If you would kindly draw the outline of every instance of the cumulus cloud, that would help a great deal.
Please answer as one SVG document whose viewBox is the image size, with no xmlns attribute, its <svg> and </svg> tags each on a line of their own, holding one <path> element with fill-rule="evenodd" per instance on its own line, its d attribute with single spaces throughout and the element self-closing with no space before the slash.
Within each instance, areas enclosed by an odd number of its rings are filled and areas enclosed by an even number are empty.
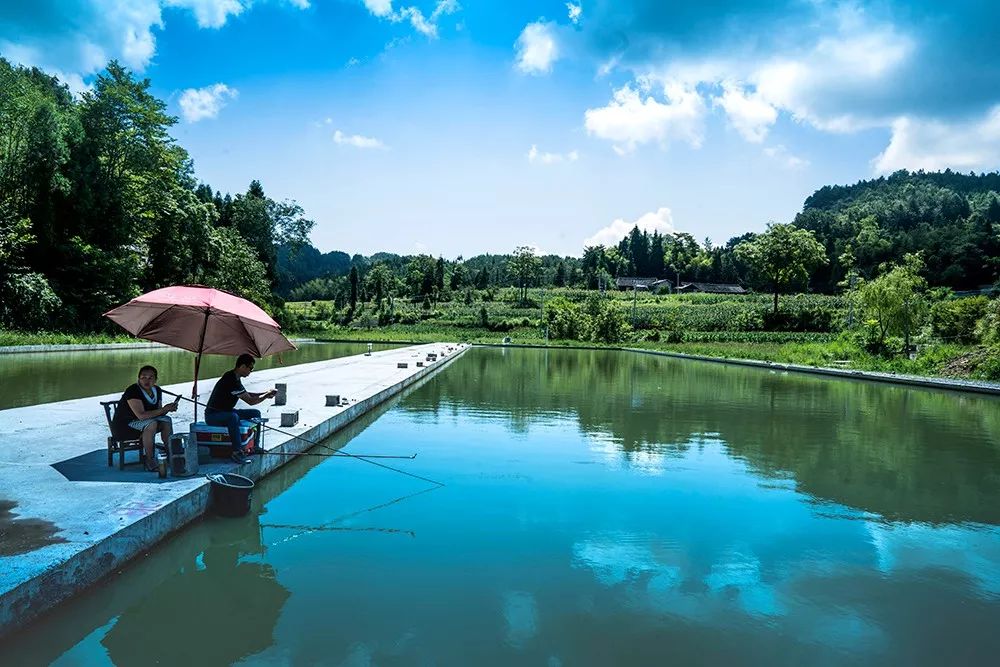
<svg viewBox="0 0 1000 667">
<path fill-rule="evenodd" d="M 168 7 L 183 8 L 190 10 L 194 15 L 198 26 L 202 28 L 212 28 L 217 29 L 223 27 L 230 16 L 237 16 L 250 6 L 249 0 L 165 0 L 164 6 Z"/>
<path fill-rule="evenodd" d="M 574 162 L 580 157 L 576 149 L 564 154 L 545 152 L 539 151 L 536 145 L 533 144 L 526 155 L 530 163 L 551 164 L 566 162 Z"/>
<path fill-rule="evenodd" d="M 778 162 L 782 167 L 792 170 L 796 170 L 804 168 L 810 164 L 808 160 L 801 158 L 790 153 L 784 145 L 779 144 L 774 146 L 765 147 L 763 151 L 766 156 Z"/>
<path fill-rule="evenodd" d="M 777 109 L 766 101 L 756 92 L 752 93 L 732 83 L 727 83 L 722 85 L 724 91 L 722 95 L 714 99 L 715 104 L 722 107 L 725 111 L 732 126 L 749 142 L 760 143 L 764 141 L 771 125 L 775 123 L 778 114 Z"/>
<path fill-rule="evenodd" d="M 389 21 L 393 23 L 408 22 L 418 32 L 434 40 L 438 35 L 438 22 L 441 17 L 456 12 L 461 8 L 457 0 L 438 0 L 430 16 L 426 17 L 420 9 L 414 6 L 406 6 L 394 11 L 391 0 L 363 0 L 365 6 L 372 15 Z"/>
<path fill-rule="evenodd" d="M 677 231 L 673 223 L 671 209 L 662 207 L 653 212 L 649 212 L 641 216 L 637 220 L 629 222 L 621 218 L 614 220 L 611 224 L 597 232 L 583 242 L 584 247 L 600 245 L 607 246 L 615 245 L 628 235 L 634 227 L 638 226 L 641 231 L 645 231 L 649 233 L 658 232 L 662 235 L 673 234 Z"/>
<path fill-rule="evenodd" d="M 157 33 L 167 28 L 162 15 L 163 8 L 175 8 L 191 13 L 201 28 L 220 28 L 230 17 L 239 15 L 251 6 L 250 0 L 130 0 L 126 2 L 107 2 L 103 0 L 40 0 L 24 4 L 24 11 L 18 10 L 14 2 L 0 10 L 0 53 L 11 62 L 27 66 L 36 66 L 55 73 L 77 90 L 84 87 L 83 78 L 100 70 L 113 58 L 136 70 L 143 70 L 155 55 Z M 288 4 L 301 8 L 309 6 L 307 0 L 287 0 Z"/>
<path fill-rule="evenodd" d="M 192 123 L 209 118 L 215 118 L 228 101 L 238 96 L 238 91 L 221 83 L 196 89 L 185 89 L 181 94 L 179 101 L 182 116 L 186 122 Z"/>
<path fill-rule="evenodd" d="M 333 139 L 336 144 L 343 145 L 347 145 L 362 149 L 387 149 L 387 147 L 380 139 L 358 135 L 348 135 L 339 130 L 334 131 Z"/>
<path fill-rule="evenodd" d="M 950 167 L 957 170 L 994 170 L 1000 167 L 1000 105 L 996 105 L 983 117 L 963 123 L 951 123 L 902 117 L 893 121 L 891 141 L 885 150 L 873 160 L 873 170 L 879 174 L 887 174 L 899 169 L 920 170 L 938 170 Z"/>
<path fill-rule="evenodd" d="M 612 100 L 607 106 L 586 110 L 585 115 L 585 127 L 590 134 L 613 142 L 616 151 L 620 154 L 631 152 L 640 144 L 657 143 L 664 148 L 674 141 L 682 141 L 694 148 L 699 148 L 703 140 L 706 107 L 702 98 L 697 92 L 669 82 L 664 88 L 662 103 L 649 93 L 643 93 L 628 84 L 615 92 Z M 649 88 L 645 82 L 639 82 L 640 87 Z"/>
<path fill-rule="evenodd" d="M 570 21 L 574 24 L 578 24 L 580 20 L 582 13 L 582 6 L 579 4 L 570 3 L 566 3 L 566 7 L 568 11 L 568 17 Z"/>
<path fill-rule="evenodd" d="M 634 90 L 644 81 L 679 84 L 725 117 L 734 129 L 749 142 L 763 143 L 780 116 L 828 133 L 850 133 L 880 128 L 891 136 L 890 144 L 872 163 L 880 172 L 902 164 L 960 168 L 976 165 L 991 166 L 981 155 L 987 148 L 965 145 L 970 127 L 989 128 L 985 115 L 1000 103 L 1000 67 L 993 66 L 999 51 L 994 28 L 1000 20 L 1000 4 L 971 2 L 915 5 L 895 0 L 880 3 L 747 0 L 741 3 L 666 5 L 656 0 L 624 0 L 588 6 L 588 20 L 579 26 L 582 47 L 575 51 L 590 57 L 602 76 L 614 72 L 633 77 L 625 90 Z M 936 139 L 948 135 L 958 144 L 950 150 Z M 791 163 L 775 146 L 770 157 Z M 628 142 L 606 136 L 620 149 L 628 149 Z M 619 89 L 613 95 L 630 97 L 633 108 L 637 106 L 634 96 Z M 651 104 L 646 118 L 662 110 Z M 922 151 L 913 137 L 929 142 Z M 616 98 L 605 109 L 623 106 Z"/>
<path fill-rule="evenodd" d="M 553 64 L 559 57 L 559 49 L 553 25 L 540 22 L 536 22 L 527 25 L 522 31 L 516 43 L 516 68 L 526 74 L 544 74 L 550 72 Z"/>
</svg>

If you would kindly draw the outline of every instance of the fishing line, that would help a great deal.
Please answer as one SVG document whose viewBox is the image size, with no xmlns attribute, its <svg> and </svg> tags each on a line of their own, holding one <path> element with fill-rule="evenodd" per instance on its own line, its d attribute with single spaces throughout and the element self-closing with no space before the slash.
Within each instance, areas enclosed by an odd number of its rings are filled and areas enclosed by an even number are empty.
<svg viewBox="0 0 1000 667">
<path fill-rule="evenodd" d="M 298 439 L 312 446 L 317 446 L 322 447 L 334 453 L 332 456 L 340 457 L 341 456 L 355 459 L 413 478 L 433 484 L 440 487 L 446 486 L 444 483 L 375 461 L 367 457 L 353 454 L 332 448 L 321 443 L 315 442 L 303 437 L 268 425 L 262 422 L 257 422 L 265 428 L 283 435 L 287 437 Z M 160 388 L 162 392 L 193 403 L 196 405 L 208 408 L 207 404 L 202 403 L 196 400 Z"/>
</svg>

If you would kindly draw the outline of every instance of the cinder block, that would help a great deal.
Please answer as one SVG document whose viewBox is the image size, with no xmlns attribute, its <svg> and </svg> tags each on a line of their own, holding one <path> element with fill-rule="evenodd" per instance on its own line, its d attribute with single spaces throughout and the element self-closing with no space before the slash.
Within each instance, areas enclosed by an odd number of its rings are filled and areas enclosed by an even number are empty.
<svg viewBox="0 0 1000 667">
<path fill-rule="evenodd" d="M 340 399 L 340 395 L 326 395 L 326 406 L 339 406 L 341 401 Z"/>
<path fill-rule="evenodd" d="M 423 367 L 424 365 L 424 363 L 420 361 L 417 361 L 416 363 L 416 367 Z"/>
<path fill-rule="evenodd" d="M 281 413 L 281 418 L 280 425 L 283 427 L 291 427 L 296 426 L 299 420 L 299 410 L 296 410 L 292 412 L 285 412 Z"/>
<path fill-rule="evenodd" d="M 406 362 L 398 362 L 397 364 L 397 368 L 404 369 L 408 368 L 408 363 Z"/>
<path fill-rule="evenodd" d="M 287 384 L 283 383 L 276 383 L 275 388 L 277 392 L 274 398 L 274 406 L 282 406 L 286 404 L 287 396 Z"/>
</svg>

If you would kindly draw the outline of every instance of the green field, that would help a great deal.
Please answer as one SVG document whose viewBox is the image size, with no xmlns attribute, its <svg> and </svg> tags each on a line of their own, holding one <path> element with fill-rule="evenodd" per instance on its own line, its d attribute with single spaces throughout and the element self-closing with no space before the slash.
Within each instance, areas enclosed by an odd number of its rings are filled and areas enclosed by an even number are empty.
<svg viewBox="0 0 1000 667">
<path fill-rule="evenodd" d="M 348 309 L 336 310 L 330 302 L 315 301 L 286 304 L 293 321 L 289 323 L 296 333 L 322 339 L 409 342 L 451 341 L 498 344 L 508 337 L 512 344 L 566 346 L 622 346 L 671 351 L 724 358 L 753 359 L 797 364 L 935 376 L 947 376 L 980 379 L 1000 379 L 1000 357 L 994 349 L 949 343 L 935 337 L 929 327 L 914 338 L 919 347 L 913 360 L 901 354 L 879 355 L 868 352 L 860 342 L 860 323 L 845 297 L 808 294 L 782 296 L 778 316 L 772 314 L 772 296 L 763 293 L 738 296 L 705 294 L 667 295 L 608 292 L 600 296 L 593 292 L 566 289 L 530 290 L 527 304 L 518 303 L 514 288 L 472 292 L 472 303 L 466 303 L 468 297 L 435 303 L 395 299 L 390 316 L 370 303 L 362 304 L 348 321 Z M 621 339 L 609 341 L 554 336 L 550 312 L 562 302 L 584 310 L 593 298 L 615 307 L 629 324 Z"/>
</svg>

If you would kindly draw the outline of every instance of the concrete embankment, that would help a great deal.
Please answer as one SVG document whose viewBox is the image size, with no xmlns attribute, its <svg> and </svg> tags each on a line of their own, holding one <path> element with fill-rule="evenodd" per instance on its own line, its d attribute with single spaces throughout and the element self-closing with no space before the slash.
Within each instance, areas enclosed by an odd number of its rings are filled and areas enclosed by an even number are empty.
<svg viewBox="0 0 1000 667">
<path fill-rule="evenodd" d="M 123 471 L 107 465 L 106 442 L 108 431 L 100 401 L 118 399 L 116 394 L 0 411 L 0 636 L 25 625 L 42 613 L 103 578 L 205 512 L 210 502 L 210 485 L 203 474 L 218 472 L 238 472 L 256 480 L 296 457 L 263 455 L 240 467 L 228 462 L 203 464 L 198 477 L 161 479 L 133 464 Z M 267 402 L 256 407 L 277 426 L 282 412 L 300 411 L 298 426 L 282 429 L 291 435 L 266 432 L 263 443 L 266 450 L 293 453 L 307 450 L 311 446 L 294 435 L 314 442 L 324 439 L 403 390 L 445 367 L 467 349 L 463 345 L 435 343 L 255 372 L 244 382 L 249 390 L 262 390 L 277 383 L 287 383 L 287 405 L 279 407 Z M 193 415 L 189 403 L 173 415 L 175 432 L 185 433 Z M 333 407 L 325 405 L 329 393 L 347 398 L 347 404 Z M 190 395 L 191 383 L 164 387 L 182 395 Z M 215 382 L 203 380 L 199 388 L 204 402 Z M 435 363 L 426 360 L 429 351 L 442 354 Z M 85 382 L 85 377 L 66 380 Z"/>
</svg>

